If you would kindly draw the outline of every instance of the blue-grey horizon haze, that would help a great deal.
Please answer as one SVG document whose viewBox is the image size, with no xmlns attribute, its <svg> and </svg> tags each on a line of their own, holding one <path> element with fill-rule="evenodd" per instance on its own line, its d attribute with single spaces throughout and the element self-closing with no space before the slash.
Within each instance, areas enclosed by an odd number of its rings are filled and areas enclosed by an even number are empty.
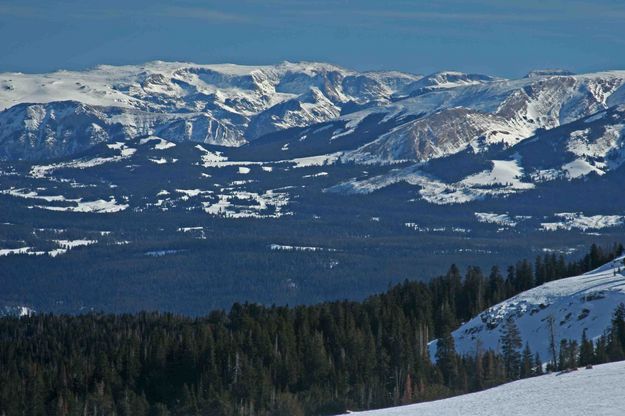
<svg viewBox="0 0 625 416">
<path fill-rule="evenodd" d="M 422 74 L 443 70 L 486 73 L 507 77 L 518 77 L 536 68 L 561 68 L 579 72 L 625 68 L 625 2 L 612 0 L 580 1 L 576 0 L 472 1 L 450 0 L 433 1 L 381 0 L 241 0 L 215 1 L 111 0 L 107 1 L 71 0 L 0 0 L 0 71 L 47 72 L 59 69 L 84 69 L 100 64 L 136 64 L 152 60 L 172 60 L 201 63 L 272 64 L 284 61 L 323 61 L 358 70 L 398 70 Z"/>
</svg>

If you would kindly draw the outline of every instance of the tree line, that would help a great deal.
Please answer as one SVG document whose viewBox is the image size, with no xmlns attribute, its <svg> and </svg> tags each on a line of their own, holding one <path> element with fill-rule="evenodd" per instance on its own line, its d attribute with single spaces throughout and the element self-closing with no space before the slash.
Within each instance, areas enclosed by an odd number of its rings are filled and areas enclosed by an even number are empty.
<svg viewBox="0 0 625 416">
<path fill-rule="evenodd" d="M 75 316 L 42 314 L 26 317 L 5 317 L 0 320 L 0 415 L 295 415 L 335 414 L 350 410 L 377 408 L 436 399 L 487 388 L 510 380 L 537 375 L 542 371 L 541 359 L 522 346 L 513 322 L 506 323 L 500 351 L 484 351 L 468 357 L 456 354 L 451 333 L 461 322 L 508 297 L 542 283 L 591 270 L 623 253 L 622 245 L 605 248 L 594 246 L 580 261 L 566 262 L 563 257 L 547 253 L 533 263 L 523 260 L 507 269 L 504 277 L 495 266 L 487 276 L 477 267 L 469 267 L 464 275 L 454 266 L 444 275 L 427 282 L 406 281 L 362 302 L 340 301 L 297 307 L 234 304 L 229 312 L 218 310 L 200 318 L 153 313 L 130 315 L 87 314 Z M 575 341 L 563 341 L 554 369 L 571 367 L 574 359 L 584 364 L 624 358 L 625 343 L 625 306 L 616 310 L 611 330 L 594 344 L 583 336 L 579 347 Z M 429 357 L 428 340 L 439 338 L 436 357 Z"/>
</svg>

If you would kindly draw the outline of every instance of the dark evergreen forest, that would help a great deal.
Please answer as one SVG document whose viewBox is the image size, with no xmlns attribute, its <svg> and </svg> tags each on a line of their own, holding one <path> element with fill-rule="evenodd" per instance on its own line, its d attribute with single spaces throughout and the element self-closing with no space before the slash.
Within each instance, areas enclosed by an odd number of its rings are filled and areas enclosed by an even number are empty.
<svg viewBox="0 0 625 416">
<path fill-rule="evenodd" d="M 447 273 L 426 283 L 407 281 L 361 302 L 340 301 L 297 307 L 234 304 L 229 312 L 217 310 L 204 317 L 192 318 L 170 314 L 142 313 L 132 315 L 86 314 L 77 316 L 42 314 L 25 317 L 0 318 L 0 415 L 292 415 L 323 415 L 424 401 L 485 389 L 508 381 L 542 374 L 541 360 L 527 345 L 523 346 L 514 323 L 506 322 L 501 351 L 484 351 L 473 356 L 458 356 L 450 332 L 475 314 L 507 298 L 542 283 L 589 271 L 623 253 L 622 245 L 604 248 L 593 245 L 589 253 L 578 261 L 568 262 L 561 256 L 546 254 L 532 262 L 523 259 L 502 272 L 496 267 L 485 273 L 478 267 L 470 267 L 463 273 L 453 264 Z M 563 340 L 558 357 L 547 366 L 551 371 L 625 358 L 625 305 L 615 310 L 612 326 L 596 344 L 580 333 L 582 342 Z M 427 341 L 438 337 L 437 357 L 428 357 Z"/>
</svg>

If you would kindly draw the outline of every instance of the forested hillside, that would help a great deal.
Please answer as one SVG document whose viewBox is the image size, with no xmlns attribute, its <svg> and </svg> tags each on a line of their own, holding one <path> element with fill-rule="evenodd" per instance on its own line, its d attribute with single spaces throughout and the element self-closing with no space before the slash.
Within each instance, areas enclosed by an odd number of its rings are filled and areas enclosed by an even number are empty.
<svg viewBox="0 0 625 416">
<path fill-rule="evenodd" d="M 44 315 L 0 318 L 0 415 L 302 415 L 335 414 L 350 409 L 369 409 L 436 399 L 487 388 L 512 380 L 541 374 L 540 358 L 522 344 L 512 323 L 502 338 L 503 351 L 484 351 L 470 357 L 456 354 L 450 331 L 481 310 L 515 294 L 542 283 L 591 270 L 623 253 L 623 247 L 619 245 L 604 250 L 596 246 L 580 261 L 568 263 L 561 257 L 546 254 L 533 264 L 525 259 L 508 268 L 504 278 L 496 267 L 486 277 L 478 267 L 469 267 L 464 277 L 454 265 L 447 274 L 428 283 L 407 281 L 362 302 L 335 302 L 295 307 L 266 307 L 253 304 L 235 304 L 229 312 L 216 311 L 205 317 L 195 319 L 167 314 L 110 315 L 94 314 L 74 316 Z M 611 328 L 596 343 L 584 338 L 579 356 L 573 343 L 563 342 L 558 360 L 550 368 L 568 368 L 576 365 L 625 359 L 625 305 L 615 310 Z M 439 337 L 435 364 L 428 354 L 427 341 Z"/>
</svg>

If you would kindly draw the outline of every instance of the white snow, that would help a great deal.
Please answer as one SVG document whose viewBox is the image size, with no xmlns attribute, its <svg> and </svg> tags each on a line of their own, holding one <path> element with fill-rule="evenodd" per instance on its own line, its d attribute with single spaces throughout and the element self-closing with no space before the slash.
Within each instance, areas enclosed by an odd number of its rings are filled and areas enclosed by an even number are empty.
<svg viewBox="0 0 625 416">
<path fill-rule="evenodd" d="M 310 178 L 326 176 L 328 175 L 328 172 L 322 171 L 317 173 L 308 175 L 304 175 L 303 178 Z"/>
<path fill-rule="evenodd" d="M 318 166 L 331 165 L 337 162 L 342 154 L 341 152 L 337 152 L 337 153 L 321 155 L 309 157 L 297 158 L 291 160 L 281 161 L 289 163 L 287 162 L 295 163 L 295 168 L 300 168 L 314 166 Z"/>
<path fill-rule="evenodd" d="M 448 232 L 465 234 L 471 232 L 471 230 L 466 228 L 458 227 L 451 227 L 433 226 L 431 227 L 427 226 L 423 226 L 417 223 L 413 222 L 407 222 L 403 225 L 415 231 L 429 233 L 443 233 Z"/>
<path fill-rule="evenodd" d="M 607 126 L 607 130 L 599 137 L 592 140 L 590 138 L 592 133 L 591 129 L 587 129 L 575 131 L 570 134 L 570 139 L 567 143 L 567 151 L 579 157 L 604 157 L 612 150 L 616 149 L 619 145 L 618 140 L 620 131 L 623 126 Z"/>
<path fill-rule="evenodd" d="M 456 124 L 469 128 L 459 146 L 441 146 L 442 153 L 458 151 L 467 147 L 479 148 L 472 138 L 484 137 L 488 143 L 501 142 L 512 144 L 529 137 L 536 128 L 551 128 L 584 116 L 589 124 L 603 115 L 602 111 L 623 101 L 624 70 L 561 77 L 541 76 L 512 80 L 473 76 L 452 71 L 442 72 L 426 77 L 389 71 L 382 73 L 352 71 L 329 64 L 309 62 L 293 63 L 286 62 L 270 66 L 245 66 L 228 64 L 200 65 L 191 63 L 154 61 L 138 65 L 116 66 L 103 65 L 84 71 L 60 71 L 44 74 L 0 73 L 0 111 L 21 103 L 43 103 L 73 101 L 91 106 L 103 125 L 120 124 L 128 137 L 170 134 L 166 126 L 179 121 L 180 131 L 176 139 L 235 146 L 243 144 L 254 137 L 244 137 L 253 119 L 263 119 L 256 130 L 258 134 L 296 126 L 304 126 L 337 119 L 346 125 L 333 133 L 332 140 L 352 134 L 361 122 L 371 114 L 383 114 L 383 121 L 406 118 L 406 125 L 414 121 L 408 116 L 419 115 L 426 118 L 442 110 L 463 108 L 472 114 L 456 117 L 468 121 Z M 33 104 L 34 116 L 22 119 L 15 131 L 22 127 L 35 132 L 50 113 L 42 104 Z M 372 107 L 340 117 L 340 106 L 346 102 L 377 103 Z M 160 151 L 172 147 L 175 143 L 159 141 L 154 148 Z M 424 87 L 430 92 L 409 98 L 400 98 Z M 93 123 L 94 136 L 107 134 L 103 127 Z M 341 81 L 363 79 L 347 86 Z M 157 136 L 148 136 L 145 141 L 161 139 Z M 284 103 L 294 103 L 293 108 L 285 109 Z M 477 134 L 471 127 L 479 126 Z M 109 107 L 119 109 L 111 113 Z M 328 77 L 329 71 L 337 76 Z"/>
<path fill-rule="evenodd" d="M 230 193 L 220 193 L 216 202 L 203 201 L 202 204 L 205 212 L 211 215 L 237 219 L 238 218 L 278 218 L 285 215 L 289 215 L 292 213 L 284 211 L 289 201 L 288 194 L 283 192 L 277 192 L 273 190 L 267 190 L 262 194 L 246 191 L 230 190 Z M 227 191 L 224 188 L 222 192 Z"/>
<path fill-rule="evenodd" d="M 48 251 L 48 255 L 52 257 L 56 257 L 64 254 L 69 250 L 61 248 L 56 248 L 58 249 L 55 249 Z"/>
<path fill-rule="evenodd" d="M 115 198 L 112 197 L 108 200 L 100 199 L 92 201 L 84 201 L 81 199 L 67 199 L 68 202 L 71 202 L 75 205 L 65 206 L 52 206 L 36 205 L 35 207 L 52 211 L 76 212 L 91 213 L 113 213 L 122 211 L 128 208 L 129 204 L 118 204 Z"/>
<path fill-rule="evenodd" d="M 515 189 L 533 189 L 534 184 L 522 182 L 521 178 L 523 177 L 523 168 L 519 166 L 519 159 L 515 160 L 492 160 L 493 165 L 492 169 L 465 178 L 461 183 L 470 186 L 482 186 L 503 185 Z"/>
<path fill-rule="evenodd" d="M 336 249 L 327 248 L 311 246 L 296 246 L 276 244 L 272 244 L 269 246 L 271 251 L 300 251 L 307 252 L 328 251 L 336 251 Z"/>
<path fill-rule="evenodd" d="M 520 161 L 517 156 L 514 160 L 491 160 L 492 168 L 467 177 L 457 183 L 446 183 L 420 170 L 418 165 L 400 169 L 394 169 L 387 173 L 375 177 L 362 180 L 353 180 L 336 185 L 329 190 L 337 192 L 360 193 L 370 193 L 396 183 L 403 181 L 412 185 L 420 186 L 419 196 L 428 202 L 441 205 L 446 204 L 458 204 L 482 199 L 488 196 L 503 196 L 535 188 L 534 184 L 523 180 L 523 168 L 519 165 Z"/>
<path fill-rule="evenodd" d="M 109 163 L 119 162 L 130 157 L 135 153 L 137 149 L 127 147 L 124 143 L 119 142 L 106 145 L 113 150 L 119 150 L 120 154 L 118 156 L 104 157 L 99 157 L 91 159 L 80 159 L 48 165 L 34 165 L 31 167 L 30 174 L 33 178 L 44 178 L 49 174 L 58 169 L 85 169 Z"/>
<path fill-rule="evenodd" d="M 147 143 L 158 142 L 154 145 L 154 149 L 159 150 L 164 150 L 172 148 L 176 146 L 176 144 L 172 142 L 166 140 L 159 137 L 153 136 L 152 136 L 145 138 L 141 139 L 139 143 L 142 145 L 149 144 Z"/>
<path fill-rule="evenodd" d="M 80 239 L 76 240 L 51 240 L 56 243 L 60 248 L 54 249 L 47 252 L 48 255 L 52 257 L 56 257 L 60 255 L 64 254 L 73 249 L 77 247 L 83 247 L 95 244 L 98 242 L 97 240 Z"/>
<path fill-rule="evenodd" d="M 186 232 L 197 231 L 203 230 L 203 227 L 201 226 L 196 226 L 194 227 L 180 227 L 176 230 L 179 232 L 188 233 Z"/>
<path fill-rule="evenodd" d="M 35 199 L 44 200 L 48 202 L 57 201 L 67 201 L 66 197 L 59 195 L 40 195 L 35 191 L 28 191 L 21 189 L 9 188 L 11 189 L 1 190 L 0 193 L 5 194 L 20 198 L 29 199 Z"/>
<path fill-rule="evenodd" d="M 10 188 L 6 190 L 0 190 L 0 194 L 7 194 L 16 197 L 27 199 L 34 199 L 43 200 L 47 202 L 64 202 L 70 205 L 58 206 L 34 205 L 38 208 L 54 211 L 80 212 L 101 213 L 110 213 L 122 211 L 128 208 L 129 204 L 118 204 L 115 198 L 111 196 L 109 200 L 100 199 L 92 201 L 85 201 L 81 198 L 67 198 L 61 195 L 39 195 L 38 192 L 21 189 Z"/>
<path fill-rule="evenodd" d="M 4 256 L 22 254 L 29 254 L 31 247 L 20 247 L 22 248 L 10 249 L 0 249 L 0 256 Z"/>
<path fill-rule="evenodd" d="M 0 316 L 4 315 L 21 317 L 33 315 L 36 311 L 26 306 L 19 305 L 15 306 L 5 306 L 2 308 L 0 308 Z"/>
<path fill-rule="evenodd" d="M 350 414 L 366 416 L 542 416 L 619 416 L 625 415 L 625 396 L 623 392 L 623 380 L 625 380 L 625 361 L 595 366 L 593 369 L 585 369 L 563 374 L 554 373 L 505 384 L 491 389 L 441 400 L 410 405 L 364 412 L 354 412 Z"/>
<path fill-rule="evenodd" d="M 191 227 L 179 227 L 176 231 L 181 232 L 186 234 L 190 234 L 195 237 L 193 238 L 202 239 L 207 239 L 206 234 L 204 230 L 204 227 L 200 226 L 193 226 Z"/>
<path fill-rule="evenodd" d="M 464 324 L 453 333 L 457 351 L 461 354 L 474 354 L 478 345 L 483 350 L 491 349 L 498 350 L 503 324 L 509 318 L 513 319 L 519 328 L 523 343 L 527 342 L 534 353 L 538 352 L 544 363 L 552 359 L 549 347 L 550 330 L 548 321 L 553 316 L 555 341 L 558 347 L 561 339 L 569 339 L 580 340 L 584 328 L 589 338 L 596 339 L 610 326 L 613 312 L 620 303 L 625 301 L 625 257 L 621 257 L 591 272 L 578 276 L 553 281 L 521 293 L 488 309 Z M 430 343 L 430 357 L 434 360 L 436 349 L 436 340 Z"/>
<path fill-rule="evenodd" d="M 195 147 L 202 151 L 202 166 L 208 168 L 220 168 L 234 166 L 239 167 L 239 174 L 250 170 L 248 166 L 256 166 L 260 165 L 264 171 L 270 172 L 274 168 L 265 165 L 288 164 L 294 164 L 296 168 L 301 168 L 315 166 L 321 166 L 335 164 L 340 158 L 343 152 L 338 152 L 330 154 L 325 154 L 299 158 L 289 159 L 285 159 L 274 161 L 243 161 L 229 160 L 219 152 L 211 152 L 199 145 Z"/>
<path fill-rule="evenodd" d="M 599 175 L 605 174 L 605 172 L 599 169 L 591 164 L 587 161 L 582 159 L 577 159 L 573 161 L 563 165 L 562 168 L 563 170 L 569 178 L 574 179 L 587 175 L 593 172 Z"/>
<path fill-rule="evenodd" d="M 177 124 L 176 140 L 190 140 L 236 147 L 256 137 L 243 137 L 253 117 L 265 118 L 258 124 L 255 135 L 296 126 L 303 126 L 337 118 L 340 114 L 339 104 L 349 102 L 387 101 L 405 83 L 421 78 L 414 75 L 389 72 L 384 76 L 366 72 L 360 73 L 328 64 L 311 62 L 291 63 L 287 62 L 270 66 L 245 66 L 228 64 L 202 65 L 191 63 L 154 61 L 139 65 L 113 66 L 102 65 L 86 71 L 60 71 L 44 74 L 0 73 L 0 111 L 21 103 L 38 103 L 31 106 L 41 113 L 24 120 L 32 132 L 45 123 L 46 103 L 65 101 L 74 101 L 90 107 L 104 125 L 120 125 L 129 138 L 155 134 L 164 135 L 173 133 L 167 128 L 172 122 Z M 345 77 L 364 78 L 366 82 L 344 89 L 342 81 Z M 154 148 L 160 150 L 174 146 L 164 143 Z M 328 70 L 339 75 L 327 78 Z M 94 130 L 100 129 L 104 136 L 107 132 L 94 124 Z M 294 103 L 283 107 L 283 103 Z M 367 87 L 374 82 L 374 88 Z"/>
<path fill-rule="evenodd" d="M 65 249 L 72 249 L 76 247 L 88 246 L 89 245 L 96 244 L 98 240 L 79 239 L 77 240 L 52 240 L 56 243 L 62 248 Z"/>
<path fill-rule="evenodd" d="M 583 231 L 590 230 L 597 230 L 605 228 L 616 227 L 625 224 L 625 216 L 621 215 L 600 215 L 586 216 L 582 213 L 556 213 L 555 216 L 561 221 L 551 222 L 547 222 L 541 223 L 541 230 L 548 231 L 567 230 L 578 229 Z"/>
<path fill-rule="evenodd" d="M 219 152 L 214 152 L 216 153 L 211 152 L 200 145 L 197 145 L 194 147 L 202 152 L 202 156 L 201 156 L 204 167 L 211 167 L 222 166 L 219 164 L 228 160 L 228 159 Z"/>
<path fill-rule="evenodd" d="M 480 222 L 485 223 L 495 224 L 506 227 L 515 227 L 518 222 L 514 220 L 507 214 L 486 213 L 478 212 L 474 213 L 479 223 Z"/>
<path fill-rule="evenodd" d="M 199 189 L 176 189 L 175 191 L 179 193 L 183 194 L 188 197 L 195 197 L 203 193 L 208 193 L 208 191 L 204 191 Z"/>
<path fill-rule="evenodd" d="M 95 240 L 84 239 L 68 240 L 54 239 L 53 242 L 59 246 L 59 248 L 46 251 L 37 251 L 30 247 L 24 247 L 13 249 L 0 249 L 0 256 L 15 255 L 44 255 L 46 254 L 52 257 L 55 257 L 59 255 L 64 254 L 69 250 L 75 248 L 95 244 L 99 241 Z"/>
</svg>

